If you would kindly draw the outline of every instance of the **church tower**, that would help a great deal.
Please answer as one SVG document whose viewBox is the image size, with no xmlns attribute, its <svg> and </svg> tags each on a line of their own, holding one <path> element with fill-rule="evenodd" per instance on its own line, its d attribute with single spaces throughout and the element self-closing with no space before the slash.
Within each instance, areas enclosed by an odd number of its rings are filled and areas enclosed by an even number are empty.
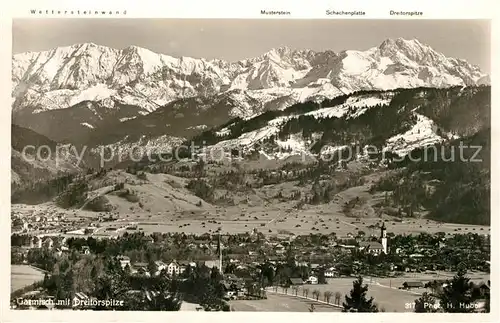
<svg viewBox="0 0 500 323">
<path fill-rule="evenodd" d="M 383 253 L 386 254 L 387 254 L 387 231 L 385 226 L 385 222 L 384 222 L 381 228 L 381 242 L 383 249 Z"/>
</svg>

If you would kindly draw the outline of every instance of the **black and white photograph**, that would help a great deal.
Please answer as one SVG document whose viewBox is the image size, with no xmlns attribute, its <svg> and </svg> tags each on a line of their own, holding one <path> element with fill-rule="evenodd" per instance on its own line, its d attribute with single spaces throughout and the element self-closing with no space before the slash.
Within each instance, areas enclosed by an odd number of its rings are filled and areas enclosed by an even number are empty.
<svg viewBox="0 0 500 323">
<path fill-rule="evenodd" d="M 103 311 L 337 312 L 408 313 L 490 313 L 491 251 L 491 20 L 318 19 L 221 19 L 17 18 L 12 20 L 10 196 L 10 310 Z"/>
</svg>

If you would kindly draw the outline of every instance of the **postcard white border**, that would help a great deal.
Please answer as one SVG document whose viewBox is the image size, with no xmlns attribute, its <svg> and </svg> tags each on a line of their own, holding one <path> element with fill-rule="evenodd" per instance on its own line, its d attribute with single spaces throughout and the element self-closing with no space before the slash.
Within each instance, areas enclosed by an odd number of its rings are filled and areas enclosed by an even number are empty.
<svg viewBox="0 0 500 323">
<path fill-rule="evenodd" d="M 10 278 L 10 123 L 11 55 L 12 51 L 11 30 L 11 18 L 52 18 L 65 17 L 55 13 L 31 15 L 30 9 L 63 11 L 108 10 L 115 11 L 126 10 L 127 14 L 120 17 L 125 19 L 142 18 L 224 18 L 269 19 L 492 19 L 492 65 L 491 70 L 492 90 L 492 165 L 497 165 L 499 146 L 499 113 L 500 103 L 495 90 L 500 70 L 498 63 L 500 33 L 498 19 L 498 5 L 493 1 L 476 0 L 472 1 L 404 1 L 397 0 L 385 1 L 360 0 L 347 2 L 318 0 L 314 1 L 255 1 L 153 1 L 77 1 L 73 0 L 55 1 L 25 0 L 21 3 L 4 4 L 5 9 L 0 14 L 0 39 L 2 40 L 0 52 L 0 90 L 1 100 L 0 119 L 2 124 L 0 138 L 1 155 L 0 164 L 1 177 L 4 181 L 0 189 L 0 226 L 2 242 L 6 247 L 1 249 L 2 254 L 1 279 L 1 322 L 8 322 L 147 322 L 156 322 L 160 320 L 170 322 L 228 322 L 285 321 L 290 323 L 313 319 L 317 322 L 362 322 L 368 320 L 378 322 L 477 322 L 500 321 L 498 306 L 492 306 L 492 312 L 488 314 L 431 314 L 397 313 L 360 314 L 346 313 L 297 313 L 241 312 L 221 313 L 199 312 L 133 312 L 13 311 L 9 309 Z M 496 167 L 492 167 L 491 230 L 492 237 L 498 237 L 499 229 L 499 172 Z M 499 304 L 499 239 L 492 239 L 491 294 L 493 304 Z M 326 9 L 351 11 L 356 10 L 365 11 L 366 15 L 359 17 L 328 17 L 324 14 Z M 389 10 L 420 11 L 424 13 L 423 17 L 403 18 L 389 15 Z M 260 10 L 284 10 L 292 12 L 290 16 L 266 16 L 260 14 Z M 96 16 L 80 14 L 67 17 L 96 19 Z M 120 16 L 108 16 L 114 18 Z"/>
</svg>

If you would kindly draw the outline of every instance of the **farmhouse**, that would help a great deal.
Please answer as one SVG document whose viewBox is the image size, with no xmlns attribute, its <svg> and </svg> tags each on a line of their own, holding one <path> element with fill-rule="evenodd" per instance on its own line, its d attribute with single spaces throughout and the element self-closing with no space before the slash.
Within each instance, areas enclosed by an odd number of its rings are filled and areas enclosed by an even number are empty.
<svg viewBox="0 0 500 323">
<path fill-rule="evenodd" d="M 420 288 L 424 287 L 424 285 L 421 281 L 417 281 L 413 282 L 409 281 L 411 282 L 404 282 L 403 284 L 403 288 L 405 289 Z"/>
<path fill-rule="evenodd" d="M 369 241 L 365 242 L 360 242 L 359 245 L 359 249 L 372 254 L 377 255 L 382 253 L 383 251 L 383 247 L 381 243 L 380 242 L 372 241 Z"/>
<path fill-rule="evenodd" d="M 127 265 L 130 266 L 130 258 L 127 256 L 120 256 L 116 259 L 118 259 L 122 268 L 125 268 Z"/>
<path fill-rule="evenodd" d="M 137 262 L 139 263 L 134 263 L 131 269 L 131 271 L 133 274 L 146 276 L 149 277 L 150 275 L 149 271 L 148 270 L 148 264 L 144 262 Z"/>
<path fill-rule="evenodd" d="M 338 276 L 338 274 L 334 267 L 330 268 L 329 268 L 325 270 L 324 275 L 324 276 L 328 278 L 332 278 Z"/>
<path fill-rule="evenodd" d="M 167 272 L 169 275 L 173 275 L 174 274 L 178 275 L 182 272 L 180 264 L 175 260 L 171 261 L 166 267 Z"/>
</svg>

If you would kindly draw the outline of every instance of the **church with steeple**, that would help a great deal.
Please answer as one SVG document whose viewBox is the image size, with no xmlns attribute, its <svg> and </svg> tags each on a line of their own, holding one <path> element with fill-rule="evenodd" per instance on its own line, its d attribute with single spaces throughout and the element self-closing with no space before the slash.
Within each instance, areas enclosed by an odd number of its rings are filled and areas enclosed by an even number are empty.
<svg viewBox="0 0 500 323">
<path fill-rule="evenodd" d="M 359 243 L 359 249 L 369 253 L 377 255 L 382 253 L 387 254 L 388 252 L 388 247 L 387 230 L 384 222 L 381 227 L 380 236 L 379 240 L 377 241 L 364 241 Z"/>
</svg>

